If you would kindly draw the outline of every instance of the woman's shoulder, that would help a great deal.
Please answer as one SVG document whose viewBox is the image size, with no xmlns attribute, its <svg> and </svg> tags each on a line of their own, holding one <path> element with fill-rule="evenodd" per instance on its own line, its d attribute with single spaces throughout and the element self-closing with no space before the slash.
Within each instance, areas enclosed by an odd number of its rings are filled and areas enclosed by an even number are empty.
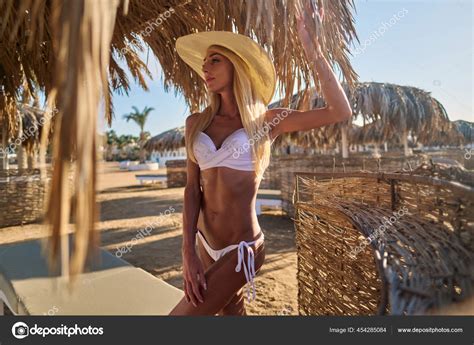
<svg viewBox="0 0 474 345">
<path fill-rule="evenodd" d="M 189 124 L 191 126 L 197 121 L 198 117 L 203 116 L 208 116 L 212 110 L 210 106 L 207 107 L 199 112 L 195 112 L 189 115 L 188 116 L 186 119 L 186 125 L 188 125 Z"/>
<path fill-rule="evenodd" d="M 195 119 L 202 113 L 200 112 L 196 112 L 194 113 L 193 113 L 187 116 L 186 120 L 188 123 L 188 121 L 192 122 L 196 120 Z"/>
<path fill-rule="evenodd" d="M 186 128 L 189 128 L 193 126 L 198 117 L 201 113 L 200 112 L 196 112 L 187 116 L 185 123 Z"/>
<path fill-rule="evenodd" d="M 195 124 L 198 121 L 199 117 L 209 119 L 209 116 L 212 115 L 213 110 L 211 106 L 207 106 L 207 107 L 199 112 L 195 112 L 189 115 L 186 119 L 186 127 L 188 128 L 192 128 Z"/>
</svg>

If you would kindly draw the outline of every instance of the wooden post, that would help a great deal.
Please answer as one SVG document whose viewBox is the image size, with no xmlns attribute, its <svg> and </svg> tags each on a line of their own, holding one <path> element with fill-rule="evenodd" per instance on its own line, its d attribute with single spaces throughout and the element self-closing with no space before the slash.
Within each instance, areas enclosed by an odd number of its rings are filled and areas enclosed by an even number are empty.
<svg viewBox="0 0 474 345">
<path fill-rule="evenodd" d="M 408 143 L 408 133 L 407 129 L 404 129 L 402 138 L 403 136 L 404 153 L 405 156 L 409 156 Z"/>
<path fill-rule="evenodd" d="M 348 143 L 347 132 L 348 128 L 347 124 L 343 124 L 341 128 L 341 132 L 342 150 L 342 157 L 344 158 L 348 158 L 349 153 L 348 150 Z"/>
<path fill-rule="evenodd" d="M 27 166 L 26 158 L 26 153 L 25 148 L 21 145 L 17 147 L 17 158 L 18 170 L 20 171 L 24 170 Z"/>
<path fill-rule="evenodd" d="M 7 136 L 8 136 L 7 131 L 7 124 L 5 120 L 4 123 L 2 127 L 2 153 L 0 157 L 1 159 L 0 169 L 3 170 L 8 170 L 8 152 L 7 147 L 8 143 Z"/>
<path fill-rule="evenodd" d="M 375 142 L 374 143 L 374 154 L 376 157 L 380 157 L 379 148 L 379 143 Z"/>
<path fill-rule="evenodd" d="M 63 227 L 61 231 L 61 237 L 60 241 L 61 245 L 60 251 L 61 259 L 61 276 L 65 278 L 67 280 L 69 280 L 70 275 L 69 268 L 69 255 L 70 257 L 69 248 L 69 236 L 67 232 L 67 227 Z"/>
<path fill-rule="evenodd" d="M 17 167 L 19 171 L 23 171 L 26 167 L 26 163 L 25 150 L 21 142 L 21 140 L 23 133 L 23 120 L 21 114 L 19 117 L 19 127 L 18 131 L 19 135 L 20 143 L 21 144 L 16 147 L 17 159 Z"/>
<path fill-rule="evenodd" d="M 34 165 L 34 149 L 32 149 L 32 150 L 28 152 L 27 157 L 27 166 L 28 170 L 29 170 L 33 169 Z"/>
</svg>

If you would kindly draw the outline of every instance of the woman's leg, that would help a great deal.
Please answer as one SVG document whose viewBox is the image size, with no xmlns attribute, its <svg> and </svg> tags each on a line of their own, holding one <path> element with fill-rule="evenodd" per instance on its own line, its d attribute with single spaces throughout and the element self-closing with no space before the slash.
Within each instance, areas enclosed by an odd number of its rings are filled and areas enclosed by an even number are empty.
<svg viewBox="0 0 474 345">
<path fill-rule="evenodd" d="M 244 295 L 244 288 L 240 288 L 238 292 L 234 294 L 234 295 L 230 301 L 226 306 L 222 308 L 222 310 L 218 314 L 224 316 L 228 315 L 239 316 L 243 316 L 247 315 L 246 312 L 245 308 L 244 299 L 246 295 Z"/>
<path fill-rule="evenodd" d="M 197 238 L 198 254 L 204 267 L 204 271 L 206 272 L 211 265 L 215 262 L 214 260 L 209 254 L 206 250 L 204 246 L 199 238 Z M 217 314 L 219 315 L 223 315 L 223 313 L 221 309 Z"/>
<path fill-rule="evenodd" d="M 229 252 L 217 261 L 212 263 L 205 271 L 205 276 L 207 284 L 207 290 L 201 289 L 204 301 L 202 304 L 199 301 L 196 308 L 191 302 L 188 303 L 184 296 L 171 312 L 170 315 L 214 315 L 220 311 L 224 314 L 238 312 L 242 310 L 243 300 L 244 295 L 242 287 L 247 283 L 243 269 L 239 272 L 235 272 L 238 256 L 237 249 Z M 256 249 L 254 244 L 250 246 L 254 249 L 255 269 L 256 273 L 258 273 L 265 259 L 265 252 L 264 243 L 260 243 Z M 201 249 L 199 250 L 204 265 L 209 264 L 207 251 L 204 256 Z M 244 262 L 247 263 L 248 257 L 247 249 L 245 251 L 244 258 Z M 198 244 L 199 248 L 202 244 Z"/>
<path fill-rule="evenodd" d="M 238 292 L 234 294 L 234 295 L 228 304 L 221 309 L 217 314 L 221 316 L 228 315 L 246 315 L 244 303 L 244 299 L 243 288 L 240 288 Z M 202 262 L 204 266 L 204 272 L 214 263 L 214 259 L 209 255 L 201 241 L 198 238 L 197 243 L 198 249 L 198 253 Z"/>
</svg>

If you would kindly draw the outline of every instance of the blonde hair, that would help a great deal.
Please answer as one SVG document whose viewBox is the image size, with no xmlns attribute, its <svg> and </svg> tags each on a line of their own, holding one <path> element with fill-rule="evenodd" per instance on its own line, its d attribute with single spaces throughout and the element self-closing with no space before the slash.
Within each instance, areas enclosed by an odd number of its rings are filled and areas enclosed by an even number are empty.
<svg viewBox="0 0 474 345">
<path fill-rule="evenodd" d="M 249 138 L 249 146 L 252 150 L 252 155 L 256 176 L 261 178 L 270 161 L 270 147 L 269 128 L 265 123 L 265 115 L 267 108 L 260 94 L 256 90 L 249 76 L 247 64 L 240 57 L 230 50 L 224 47 L 212 44 L 211 48 L 230 60 L 234 67 L 233 86 L 233 91 L 244 128 Z M 220 95 L 216 93 L 209 91 L 207 96 L 209 104 L 197 118 L 192 127 L 187 134 L 186 147 L 187 155 L 193 162 L 197 163 L 193 149 L 195 139 L 199 131 L 202 131 L 210 125 L 220 106 Z"/>
</svg>

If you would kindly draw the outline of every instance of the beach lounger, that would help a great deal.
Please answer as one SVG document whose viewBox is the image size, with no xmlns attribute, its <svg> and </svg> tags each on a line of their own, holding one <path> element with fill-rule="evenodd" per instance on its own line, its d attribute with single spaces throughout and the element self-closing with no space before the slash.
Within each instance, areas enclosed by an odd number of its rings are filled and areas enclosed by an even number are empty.
<svg viewBox="0 0 474 345">
<path fill-rule="evenodd" d="M 0 315 L 3 315 L 3 302 L 16 315 L 167 315 L 184 295 L 182 291 L 115 256 L 104 250 L 100 250 L 100 259 L 94 264 L 89 264 L 85 273 L 80 275 L 74 288 L 70 294 L 64 277 L 48 273 L 46 260 L 41 254 L 41 245 L 40 240 L 24 242 L 0 246 Z"/>
<path fill-rule="evenodd" d="M 157 183 L 163 186 L 165 186 L 167 181 L 167 179 L 166 175 L 162 174 L 156 175 L 158 174 L 151 174 L 147 175 L 135 175 L 137 180 L 139 181 L 141 185 L 145 183 L 146 181 L 150 181 L 152 184 Z"/>
<path fill-rule="evenodd" d="M 267 206 L 281 208 L 282 204 L 281 195 L 281 191 L 273 190 L 267 190 L 263 191 L 259 191 L 257 194 L 256 205 L 256 211 L 257 215 L 260 215 L 262 211 L 262 206 L 266 207 Z"/>
</svg>

